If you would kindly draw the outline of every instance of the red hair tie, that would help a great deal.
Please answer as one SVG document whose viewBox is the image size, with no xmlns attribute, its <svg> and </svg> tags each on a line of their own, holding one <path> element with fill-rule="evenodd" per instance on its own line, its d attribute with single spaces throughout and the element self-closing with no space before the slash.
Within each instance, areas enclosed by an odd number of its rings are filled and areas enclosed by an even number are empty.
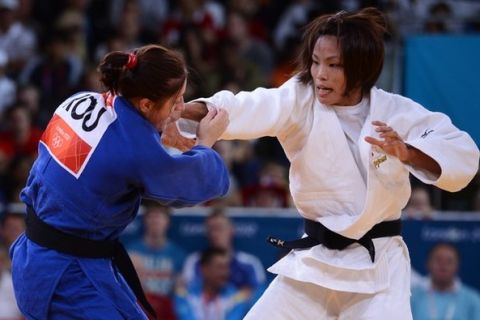
<svg viewBox="0 0 480 320">
<path fill-rule="evenodd" d="M 129 70 L 133 70 L 137 64 L 137 56 L 135 54 L 131 53 L 129 53 L 128 56 L 128 60 L 126 64 L 126 68 Z"/>
</svg>

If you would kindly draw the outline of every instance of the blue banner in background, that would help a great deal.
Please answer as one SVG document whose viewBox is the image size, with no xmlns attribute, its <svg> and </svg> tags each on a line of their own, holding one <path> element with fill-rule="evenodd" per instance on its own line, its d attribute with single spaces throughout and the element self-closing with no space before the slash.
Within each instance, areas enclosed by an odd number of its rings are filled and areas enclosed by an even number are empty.
<svg viewBox="0 0 480 320">
<path fill-rule="evenodd" d="M 459 276 L 467 284 L 480 290 L 480 225 L 480 220 L 471 220 L 467 221 L 455 220 L 444 221 L 438 220 L 426 221 L 404 220 L 402 233 L 410 253 L 413 268 L 422 274 L 426 273 L 426 261 L 428 253 L 432 246 L 439 242 L 448 242 L 456 245 L 461 255 L 460 269 Z M 266 269 L 285 253 L 266 242 L 268 235 L 287 240 L 298 238 L 303 234 L 303 221 L 294 210 L 230 209 L 227 212 L 234 222 L 235 228 L 235 248 L 255 255 L 260 258 Z M 192 211 L 182 209 L 172 216 L 169 237 L 188 252 L 203 250 L 207 245 L 205 234 L 204 222 L 207 210 L 188 209 Z M 142 229 L 140 217 L 136 222 L 130 225 L 123 237 L 123 241 L 128 241 L 133 237 L 141 236 Z M 273 279 L 274 275 L 268 273 L 268 280 Z"/>
<path fill-rule="evenodd" d="M 480 117 L 480 99 L 478 95 L 480 91 L 480 35 L 437 35 L 427 35 L 425 36 L 414 36 L 407 38 L 405 46 L 404 85 L 404 94 L 423 105 L 429 110 L 443 112 L 450 116 L 456 126 L 468 132 L 479 145 L 480 143 L 480 127 L 477 122 Z"/>
</svg>

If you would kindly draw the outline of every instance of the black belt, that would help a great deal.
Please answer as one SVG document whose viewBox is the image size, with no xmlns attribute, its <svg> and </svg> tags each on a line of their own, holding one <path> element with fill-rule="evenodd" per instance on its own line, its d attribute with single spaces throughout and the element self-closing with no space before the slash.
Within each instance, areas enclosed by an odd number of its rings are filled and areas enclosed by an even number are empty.
<svg viewBox="0 0 480 320">
<path fill-rule="evenodd" d="M 44 247 L 55 250 L 62 253 L 84 258 L 111 258 L 113 262 L 117 267 L 134 293 L 141 305 L 156 319 L 156 313 L 146 298 L 137 274 L 128 254 L 121 242 L 117 240 L 109 240 L 99 241 L 82 238 L 65 233 L 47 224 L 38 217 L 31 207 L 27 207 L 26 231 L 26 235 L 28 239 Z"/>
<path fill-rule="evenodd" d="M 305 232 L 308 237 L 290 241 L 286 241 L 271 237 L 268 238 L 268 242 L 278 247 L 289 249 L 303 249 L 312 247 L 321 244 L 330 249 L 342 250 L 354 243 L 358 243 L 367 249 L 371 258 L 372 262 L 374 262 L 375 256 L 375 248 L 372 239 L 376 238 L 397 236 L 401 234 L 401 223 L 400 219 L 391 221 L 387 221 L 377 224 L 371 229 L 361 238 L 359 240 L 348 238 L 330 230 L 320 223 L 308 219 L 304 219 L 305 225 Z"/>
</svg>

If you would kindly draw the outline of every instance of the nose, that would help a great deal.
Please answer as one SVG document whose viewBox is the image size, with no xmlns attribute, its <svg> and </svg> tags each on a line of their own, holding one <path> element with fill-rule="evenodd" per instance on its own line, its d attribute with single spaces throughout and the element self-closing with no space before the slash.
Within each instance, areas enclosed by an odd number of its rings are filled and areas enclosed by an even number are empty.
<svg viewBox="0 0 480 320">
<path fill-rule="evenodd" d="M 327 68 L 326 68 L 325 64 L 318 63 L 315 74 L 315 78 L 321 80 L 326 80 L 328 76 L 327 72 Z"/>
<path fill-rule="evenodd" d="M 180 112 L 181 114 L 185 109 L 185 105 L 183 97 L 182 97 L 181 101 L 177 103 L 177 105 L 175 107 L 176 111 Z"/>
<path fill-rule="evenodd" d="M 180 101 L 175 103 L 175 104 L 171 110 L 171 114 L 178 115 L 178 117 L 180 117 L 182 113 L 185 109 L 185 104 L 183 99 Z"/>
<path fill-rule="evenodd" d="M 185 106 L 183 98 L 182 99 L 182 100 L 178 102 L 175 103 L 171 109 L 169 115 L 170 121 L 175 121 L 181 118 L 182 114 L 185 109 Z"/>
</svg>

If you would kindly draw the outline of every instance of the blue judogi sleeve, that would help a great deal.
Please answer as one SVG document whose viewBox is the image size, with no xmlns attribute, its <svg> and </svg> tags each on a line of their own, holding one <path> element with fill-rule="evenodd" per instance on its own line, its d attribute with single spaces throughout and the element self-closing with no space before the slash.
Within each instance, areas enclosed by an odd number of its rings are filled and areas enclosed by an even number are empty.
<svg viewBox="0 0 480 320">
<path fill-rule="evenodd" d="M 223 196 L 228 191 L 229 183 L 229 179 L 227 170 L 220 156 L 212 149 L 200 145 L 196 146 L 189 151 L 178 155 L 169 155 L 158 142 L 158 145 L 153 145 L 151 151 L 144 151 L 152 155 L 146 159 L 143 159 L 141 164 L 136 168 L 140 171 L 138 175 L 142 180 L 141 182 L 144 187 L 143 195 L 149 198 L 153 198 L 162 201 L 165 205 L 177 207 L 184 206 L 195 205 L 208 199 Z M 149 147 L 145 144 L 142 148 Z"/>
<path fill-rule="evenodd" d="M 131 183 L 139 189 L 143 197 L 152 198 L 161 202 L 165 205 L 174 207 L 191 206 L 226 194 L 229 187 L 229 178 L 228 171 L 220 155 L 212 149 L 202 145 L 198 145 L 186 152 L 176 155 L 170 155 L 161 143 L 160 133 L 122 98 L 120 96 L 115 103 L 119 119 L 118 126 L 111 131 L 116 136 L 122 136 L 124 145 L 118 150 L 122 155 L 114 165 L 120 167 L 127 180 L 132 179 Z M 131 125 L 134 118 L 137 125 Z M 120 121 L 125 118 L 130 121 Z"/>
</svg>

